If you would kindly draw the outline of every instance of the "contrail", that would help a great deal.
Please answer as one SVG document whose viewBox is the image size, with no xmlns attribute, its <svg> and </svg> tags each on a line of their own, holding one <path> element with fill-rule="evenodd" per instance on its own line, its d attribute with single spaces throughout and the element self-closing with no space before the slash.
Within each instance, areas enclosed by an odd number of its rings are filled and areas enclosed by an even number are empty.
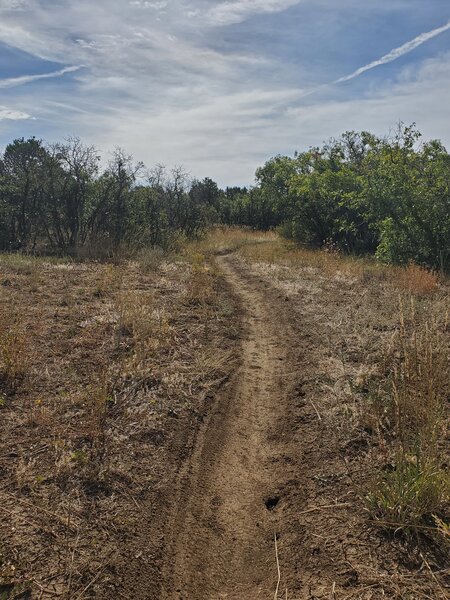
<svg viewBox="0 0 450 600">
<path fill-rule="evenodd" d="M 333 85 L 345 82 L 351 80 L 376 67 L 393 61 L 410 52 L 427 41 L 450 29 L 450 21 L 444 25 L 428 32 L 423 33 L 399 47 L 392 50 L 387 54 L 376 60 L 364 66 L 359 68 L 350 74 L 339 78 L 330 82 L 322 84 L 316 87 L 302 91 L 297 98 L 303 98 L 314 94 L 320 90 L 326 89 Z"/>
<path fill-rule="evenodd" d="M 10 78 L 0 79 L 0 88 L 4 88 L 13 87 L 20 85 L 26 84 L 31 82 L 43 79 L 59 77 L 67 73 L 74 72 L 82 68 L 82 66 L 69 66 L 59 70 L 42 74 L 31 75 L 27 75 L 16 77 Z"/>
<path fill-rule="evenodd" d="M 391 62 L 408 53 L 429 40 L 450 29 L 450 21 L 444 25 L 428 32 L 423 33 L 399 47 L 392 50 L 387 54 L 383 56 L 379 59 L 359 68 L 350 74 L 339 78 L 331 82 L 334 84 L 349 81 L 378 66 Z"/>
</svg>

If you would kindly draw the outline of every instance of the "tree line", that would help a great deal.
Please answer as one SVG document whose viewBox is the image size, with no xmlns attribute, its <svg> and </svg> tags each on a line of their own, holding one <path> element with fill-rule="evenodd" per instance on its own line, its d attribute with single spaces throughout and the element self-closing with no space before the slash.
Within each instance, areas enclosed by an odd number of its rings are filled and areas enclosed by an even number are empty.
<svg viewBox="0 0 450 600">
<path fill-rule="evenodd" d="M 202 182 L 191 180 L 181 167 L 168 171 L 161 165 L 147 171 L 143 164 L 135 161 L 121 149 L 115 149 L 105 167 L 101 167 L 101 158 L 95 147 L 85 145 L 76 137 L 63 143 L 50 145 L 34 138 L 15 140 L 6 147 L 0 158 L 0 249 L 9 251 L 51 249 L 66 253 L 76 252 L 84 248 L 106 255 L 124 247 L 137 249 L 144 246 L 169 248 L 179 236 L 190 237 L 201 234 L 209 225 L 219 221 L 219 189 L 212 180 L 206 179 Z"/>
<path fill-rule="evenodd" d="M 160 165 L 149 170 L 120 149 L 116 149 L 105 167 L 95 147 L 84 145 L 77 137 L 53 146 L 35 138 L 13 140 L 0 156 L 0 249 L 33 251 L 43 247 L 61 252 L 76 252 L 83 248 L 110 254 L 122 247 L 137 248 L 144 246 L 170 248 L 181 237 L 197 237 L 213 224 L 241 225 L 264 230 L 276 228 L 286 237 L 300 244 L 316 247 L 331 246 L 347 253 L 371 254 L 386 262 L 404 264 L 411 261 L 448 271 L 450 252 L 450 156 L 438 140 L 420 143 L 420 134 L 414 126 L 399 126 L 394 133 L 382 138 L 366 132 L 349 132 L 324 144 L 292 156 L 276 156 L 257 169 L 255 185 L 251 188 L 229 187 L 222 191 L 212 179 L 193 180 L 180 167 L 168 171 Z"/>
<path fill-rule="evenodd" d="M 239 217 L 241 223 L 263 229 L 278 227 L 285 236 L 299 243 L 315 247 L 331 246 L 345 252 L 357 254 L 370 254 L 387 263 L 405 264 L 410 261 L 448 271 L 450 254 L 450 156 L 439 140 L 420 143 L 421 135 L 414 126 L 399 125 L 395 132 L 383 138 L 364 132 L 346 132 L 339 138 L 293 156 L 276 156 L 256 171 L 256 187 L 240 200 L 241 206 Z"/>
</svg>

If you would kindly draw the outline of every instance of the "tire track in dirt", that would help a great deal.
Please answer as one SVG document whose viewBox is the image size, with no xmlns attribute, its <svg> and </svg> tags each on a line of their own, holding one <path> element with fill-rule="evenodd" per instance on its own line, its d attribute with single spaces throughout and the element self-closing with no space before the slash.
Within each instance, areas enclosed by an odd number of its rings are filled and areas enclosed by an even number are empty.
<svg viewBox="0 0 450 600">
<path fill-rule="evenodd" d="M 216 260 L 243 307 L 243 332 L 241 365 L 231 380 L 219 393 L 199 434 L 192 457 L 181 476 L 178 495 L 174 500 L 175 510 L 166 535 L 167 569 L 163 597 L 180 600 L 252 599 L 272 597 L 277 577 L 274 547 L 274 532 L 277 526 L 275 505 L 278 474 L 274 474 L 273 456 L 277 453 L 277 436 L 273 435 L 284 405 L 286 395 L 285 374 L 287 355 L 282 327 L 262 291 L 239 273 L 228 256 L 221 256 Z"/>
</svg>

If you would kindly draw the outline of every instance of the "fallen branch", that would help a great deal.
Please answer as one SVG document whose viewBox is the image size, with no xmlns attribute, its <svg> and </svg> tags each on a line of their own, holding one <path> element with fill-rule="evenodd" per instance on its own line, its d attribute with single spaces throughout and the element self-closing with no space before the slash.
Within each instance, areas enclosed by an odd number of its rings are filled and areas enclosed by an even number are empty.
<svg viewBox="0 0 450 600">
<path fill-rule="evenodd" d="M 277 539 L 276 532 L 274 535 L 275 551 L 277 570 L 278 578 L 274 598 L 274 600 L 278 600 L 278 594 L 281 578 L 281 574 L 279 562 L 278 551 L 277 543 Z"/>
<path fill-rule="evenodd" d="M 313 401 L 311 400 L 310 399 L 311 404 L 313 407 L 317 415 L 319 421 L 322 421 L 321 415 L 319 414 L 318 410 L 315 405 Z"/>
</svg>

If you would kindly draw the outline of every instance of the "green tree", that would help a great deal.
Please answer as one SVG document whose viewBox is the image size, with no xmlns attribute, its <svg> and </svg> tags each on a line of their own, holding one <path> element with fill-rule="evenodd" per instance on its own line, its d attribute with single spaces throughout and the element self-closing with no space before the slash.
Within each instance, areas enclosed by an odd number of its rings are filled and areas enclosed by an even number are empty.
<svg viewBox="0 0 450 600">
<path fill-rule="evenodd" d="M 39 233 L 38 228 L 39 215 L 42 213 L 45 194 L 46 168 L 49 161 L 49 155 L 41 140 L 32 137 L 27 140 L 23 138 L 15 140 L 7 146 L 0 162 L 0 168 L 2 203 L 2 223 L 3 237 L 1 241 L 2 247 L 6 249 L 21 249 L 33 246 Z"/>
</svg>

